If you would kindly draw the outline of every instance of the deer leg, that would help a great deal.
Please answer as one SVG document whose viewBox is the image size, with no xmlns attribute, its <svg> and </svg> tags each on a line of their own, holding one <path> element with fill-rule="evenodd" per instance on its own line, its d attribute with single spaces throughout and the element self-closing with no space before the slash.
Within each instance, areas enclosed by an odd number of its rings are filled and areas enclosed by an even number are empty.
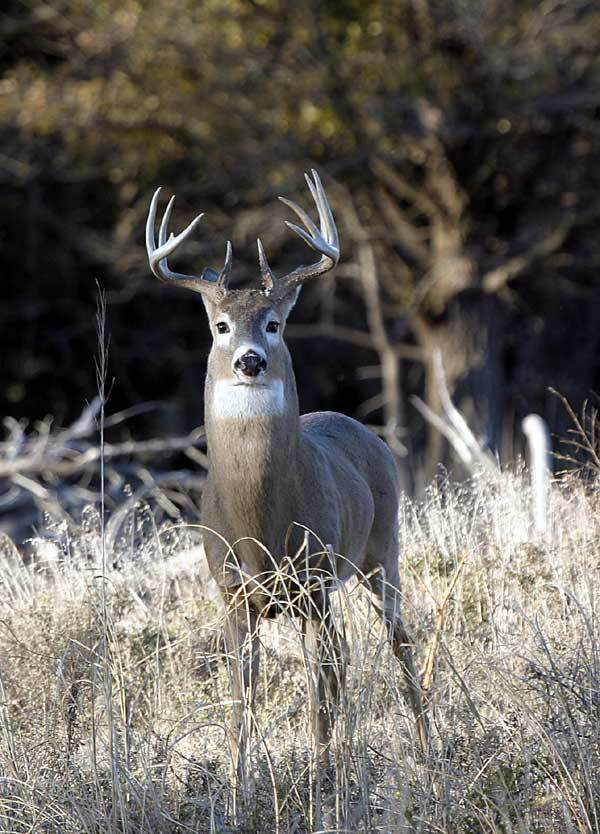
<svg viewBox="0 0 600 834">
<path fill-rule="evenodd" d="M 230 746 L 235 777 L 245 793 L 248 786 L 248 761 L 249 745 L 254 723 L 253 709 L 259 662 L 257 627 L 257 616 L 247 600 L 233 602 L 228 608 L 225 626 L 225 637 L 233 703 L 229 732 Z"/>
<path fill-rule="evenodd" d="M 405 626 L 401 612 L 399 578 L 394 576 L 391 582 L 381 571 L 369 579 L 369 588 L 376 598 L 374 606 L 386 627 L 389 639 L 394 653 L 401 665 L 406 681 L 408 697 L 415 718 L 420 744 L 425 753 L 429 748 L 429 724 L 427 715 L 425 710 L 421 685 L 414 661 L 413 650 L 413 642 Z"/>
<path fill-rule="evenodd" d="M 310 666 L 311 689 L 309 701 L 311 735 L 314 751 L 320 763 L 325 767 L 329 764 L 330 754 L 330 747 L 339 693 L 344 684 L 345 666 L 339 635 L 327 600 L 319 617 L 307 617 L 303 622 L 303 630 L 305 646 Z"/>
</svg>

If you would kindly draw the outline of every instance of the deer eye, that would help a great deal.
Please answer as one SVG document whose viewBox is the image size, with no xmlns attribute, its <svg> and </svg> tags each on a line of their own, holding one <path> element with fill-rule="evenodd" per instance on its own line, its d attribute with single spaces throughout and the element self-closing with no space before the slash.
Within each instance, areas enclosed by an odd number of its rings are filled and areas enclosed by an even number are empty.
<svg viewBox="0 0 600 834">
<path fill-rule="evenodd" d="M 225 334 L 229 332 L 230 332 L 230 328 L 228 324 L 223 321 L 216 323 L 216 327 L 217 333 L 221 334 Z"/>
<path fill-rule="evenodd" d="M 272 320 L 267 323 L 266 327 L 266 331 L 270 333 L 274 333 L 278 332 L 280 325 L 279 321 Z"/>
</svg>

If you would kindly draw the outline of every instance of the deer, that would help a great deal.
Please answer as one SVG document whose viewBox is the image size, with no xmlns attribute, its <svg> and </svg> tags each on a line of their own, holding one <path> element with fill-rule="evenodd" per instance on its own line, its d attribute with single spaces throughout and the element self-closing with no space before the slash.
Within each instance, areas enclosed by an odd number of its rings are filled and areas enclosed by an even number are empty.
<svg viewBox="0 0 600 834">
<path fill-rule="evenodd" d="M 271 271 L 262 243 L 257 239 L 260 285 L 231 289 L 232 247 L 229 241 L 221 271 L 206 267 L 196 276 L 171 271 L 167 260 L 192 233 L 204 215 L 198 215 L 180 234 L 167 236 L 174 195 L 164 211 L 156 244 L 155 229 L 160 187 L 151 200 L 146 227 L 146 244 L 151 272 L 164 283 L 198 292 L 204 303 L 213 340 L 207 363 L 204 398 L 208 470 L 201 501 L 201 523 L 208 568 L 217 584 L 225 607 L 225 643 L 231 666 L 233 708 L 229 733 L 233 762 L 240 767 L 252 731 L 244 717 L 252 706 L 258 671 L 257 631 L 260 620 L 275 616 L 294 595 L 285 582 L 270 587 L 267 578 L 278 567 L 302 554 L 305 571 L 297 570 L 295 580 L 306 588 L 307 605 L 296 605 L 306 645 L 319 652 L 319 668 L 308 713 L 318 760 L 327 764 L 339 691 L 343 684 L 343 646 L 332 620 L 329 586 L 318 578 L 324 562 L 341 582 L 358 574 L 373 596 L 395 654 L 402 667 L 421 746 L 428 749 L 428 724 L 410 639 L 402 617 L 400 599 L 398 513 L 400 494 L 396 462 L 387 445 L 371 430 L 348 416 L 328 411 L 300 415 L 296 382 L 290 354 L 283 338 L 286 322 L 304 284 L 322 279 L 340 260 L 340 244 L 334 217 L 317 171 L 304 175 L 318 214 L 319 226 L 303 208 L 285 197 L 278 198 L 299 218 L 305 228 L 285 220 L 287 226 L 318 254 L 318 259 L 279 278 Z"/>
</svg>

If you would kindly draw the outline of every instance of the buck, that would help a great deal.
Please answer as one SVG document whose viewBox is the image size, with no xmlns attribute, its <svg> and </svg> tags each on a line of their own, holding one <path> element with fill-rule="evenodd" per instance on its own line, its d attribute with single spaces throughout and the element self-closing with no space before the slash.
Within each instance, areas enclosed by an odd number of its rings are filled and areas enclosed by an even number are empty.
<svg viewBox="0 0 600 834">
<path fill-rule="evenodd" d="M 272 616 L 296 598 L 288 583 L 268 584 L 274 568 L 295 562 L 301 553 L 305 571 L 297 570 L 294 580 L 304 586 L 309 603 L 295 607 L 303 616 L 303 633 L 312 651 L 316 649 L 321 660 L 310 709 L 312 730 L 321 760 L 327 761 L 339 687 L 343 684 L 342 644 L 332 623 L 328 590 L 321 578 L 324 564 L 343 581 L 358 573 L 373 594 L 404 674 L 421 744 L 427 746 L 426 720 L 409 638 L 400 612 L 398 520 L 399 485 L 395 462 L 386 444 L 360 423 L 339 413 L 323 412 L 300 415 L 294 372 L 282 332 L 303 284 L 320 279 L 339 262 L 340 250 L 335 221 L 317 172 L 305 178 L 318 211 L 319 228 L 300 206 L 282 197 L 278 198 L 296 214 L 305 228 L 286 222 L 320 257 L 316 262 L 296 268 L 284 277 L 276 278 L 268 264 L 261 240 L 257 240 L 261 283 L 258 288 L 232 289 L 227 285 L 232 269 L 232 247 L 228 241 L 224 265 L 219 273 L 206 267 L 199 276 L 185 275 L 170 270 L 167 260 L 190 235 L 204 215 L 200 214 L 177 236 L 167 234 L 174 196 L 164 212 L 156 245 L 154 232 L 160 188 L 154 194 L 147 219 L 146 242 L 151 271 L 163 282 L 201 293 L 213 338 L 205 384 L 205 424 L 209 463 L 201 510 L 205 549 L 209 568 L 221 591 L 226 607 L 226 645 L 232 667 L 233 711 L 229 737 L 235 762 L 244 756 L 249 730 L 244 717 L 253 701 L 258 665 L 256 632 L 260 618 Z"/>
</svg>

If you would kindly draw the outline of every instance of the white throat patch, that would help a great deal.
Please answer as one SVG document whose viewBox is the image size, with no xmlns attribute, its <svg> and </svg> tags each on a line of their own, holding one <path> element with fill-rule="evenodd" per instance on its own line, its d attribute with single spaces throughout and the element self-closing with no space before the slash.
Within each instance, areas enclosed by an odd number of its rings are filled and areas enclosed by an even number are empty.
<svg viewBox="0 0 600 834">
<path fill-rule="evenodd" d="M 212 417 L 216 419 L 228 419 L 249 420 L 257 418 L 282 415 L 285 410 L 285 405 L 283 383 L 282 379 L 275 379 L 264 385 L 248 384 L 236 384 L 227 380 L 219 380 L 214 384 L 212 401 L 210 408 Z"/>
</svg>

